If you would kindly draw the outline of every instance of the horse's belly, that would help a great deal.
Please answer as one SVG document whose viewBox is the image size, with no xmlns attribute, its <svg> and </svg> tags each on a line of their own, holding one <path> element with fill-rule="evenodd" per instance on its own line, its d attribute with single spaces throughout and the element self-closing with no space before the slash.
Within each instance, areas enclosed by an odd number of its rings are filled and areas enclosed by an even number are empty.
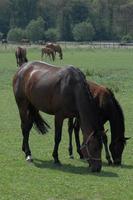
<svg viewBox="0 0 133 200">
<path fill-rule="evenodd" d="M 35 96 L 31 98 L 30 97 L 30 101 L 36 108 L 37 109 L 48 114 L 55 115 L 57 113 L 61 113 L 65 119 L 66 118 L 73 117 L 77 115 L 75 107 L 76 106 L 71 104 L 67 102 L 67 100 L 63 98 L 59 95 L 60 96 L 56 95 L 52 96 L 51 94 L 51 96 L 47 95 L 43 96 L 44 95 L 38 96 L 40 95 L 37 95 Z"/>
</svg>

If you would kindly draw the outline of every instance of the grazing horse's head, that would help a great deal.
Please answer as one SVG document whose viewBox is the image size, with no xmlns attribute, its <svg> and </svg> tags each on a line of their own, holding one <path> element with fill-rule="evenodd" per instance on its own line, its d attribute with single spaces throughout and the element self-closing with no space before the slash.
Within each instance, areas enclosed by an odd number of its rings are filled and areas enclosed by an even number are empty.
<svg viewBox="0 0 133 200">
<path fill-rule="evenodd" d="M 119 139 L 111 143 L 109 147 L 110 149 L 111 154 L 114 162 L 114 165 L 121 165 L 122 161 L 122 155 L 126 142 L 126 140 L 130 139 L 128 138 L 122 138 L 124 139 Z"/>
<path fill-rule="evenodd" d="M 121 165 L 122 160 L 122 156 L 123 152 L 126 142 L 127 139 L 129 139 L 129 138 L 125 138 L 125 127 L 124 116 L 123 111 L 119 103 L 116 99 L 112 91 L 109 90 L 111 97 L 109 102 L 111 103 L 109 105 L 108 103 L 109 113 L 109 119 L 111 130 L 111 143 L 109 147 L 113 160 L 114 164 L 117 165 Z"/>
<path fill-rule="evenodd" d="M 94 172 L 100 172 L 101 170 L 102 164 L 101 157 L 102 145 L 101 132 L 97 132 L 97 133 L 92 132 L 83 144 L 81 148 L 81 151 L 84 157 L 88 162 L 91 168 L 91 171 Z"/>
</svg>

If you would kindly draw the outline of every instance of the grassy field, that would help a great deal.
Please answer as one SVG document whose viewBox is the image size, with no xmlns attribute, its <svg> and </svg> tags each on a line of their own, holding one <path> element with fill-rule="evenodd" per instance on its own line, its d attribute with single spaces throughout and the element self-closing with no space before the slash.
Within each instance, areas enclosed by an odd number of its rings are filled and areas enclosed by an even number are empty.
<svg viewBox="0 0 133 200">
<path fill-rule="evenodd" d="M 53 126 L 53 116 L 43 115 L 51 127 L 47 135 L 37 135 L 36 131 L 32 129 L 30 137 L 30 144 L 34 160 L 34 164 L 27 164 L 24 159 L 24 156 L 21 150 L 22 137 L 20 127 L 20 122 L 17 107 L 15 103 L 12 88 L 12 78 L 17 68 L 14 53 L 14 46 L 6 49 L 0 47 L 0 200 L 119 200 L 133 200 L 133 139 L 129 140 L 125 148 L 123 155 L 123 163 L 122 167 L 115 167 L 107 166 L 103 151 L 103 165 L 101 173 L 91 173 L 86 162 L 80 160 L 76 152 L 75 144 L 74 147 L 75 160 L 70 160 L 68 154 L 68 144 L 67 121 L 65 121 L 63 129 L 63 137 L 60 145 L 59 154 L 60 159 L 63 165 L 60 167 L 54 167 L 51 153 L 52 155 L 54 141 Z M 62 62 L 57 58 L 54 64 L 61 66 L 69 65 L 73 65 L 80 68 L 86 75 L 88 79 L 101 83 L 113 89 L 114 92 L 123 109 L 125 117 L 126 136 L 133 136 L 133 108 L 133 49 L 104 49 L 70 48 L 68 47 L 64 49 L 64 58 Z M 28 48 L 28 56 L 29 60 L 40 60 L 40 48 Z M 108 122 L 105 127 L 109 127 Z M 108 134 L 110 137 L 110 132 Z"/>
</svg>

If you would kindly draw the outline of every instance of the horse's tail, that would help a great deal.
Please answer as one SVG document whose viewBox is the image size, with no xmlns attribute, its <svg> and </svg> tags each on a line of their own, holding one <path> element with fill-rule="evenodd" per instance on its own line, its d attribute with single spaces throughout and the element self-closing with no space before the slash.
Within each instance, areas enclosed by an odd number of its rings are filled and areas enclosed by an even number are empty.
<svg viewBox="0 0 133 200">
<path fill-rule="evenodd" d="M 49 128 L 51 127 L 47 124 L 46 120 L 45 122 L 44 120 L 40 114 L 39 111 L 38 111 L 31 105 L 30 104 L 29 110 L 32 117 L 33 123 L 35 128 L 38 132 L 39 133 L 44 134 L 48 132 L 48 128 Z"/>
</svg>

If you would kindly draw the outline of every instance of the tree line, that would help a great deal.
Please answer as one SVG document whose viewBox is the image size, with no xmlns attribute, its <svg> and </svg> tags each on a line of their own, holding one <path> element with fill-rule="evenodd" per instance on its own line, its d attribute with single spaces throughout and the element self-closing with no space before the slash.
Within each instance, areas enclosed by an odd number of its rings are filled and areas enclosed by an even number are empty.
<svg viewBox="0 0 133 200">
<path fill-rule="evenodd" d="M 129 42 L 133 40 L 133 0 L 68 0 L 14 0 L 0 0 L 0 39 L 7 37 L 11 41 L 21 41 L 22 38 L 27 38 L 34 42 L 39 40 L 52 41 L 62 40 L 63 41 L 93 41 L 91 40 L 100 41 L 108 40 L 123 41 L 121 40 Z"/>
</svg>

